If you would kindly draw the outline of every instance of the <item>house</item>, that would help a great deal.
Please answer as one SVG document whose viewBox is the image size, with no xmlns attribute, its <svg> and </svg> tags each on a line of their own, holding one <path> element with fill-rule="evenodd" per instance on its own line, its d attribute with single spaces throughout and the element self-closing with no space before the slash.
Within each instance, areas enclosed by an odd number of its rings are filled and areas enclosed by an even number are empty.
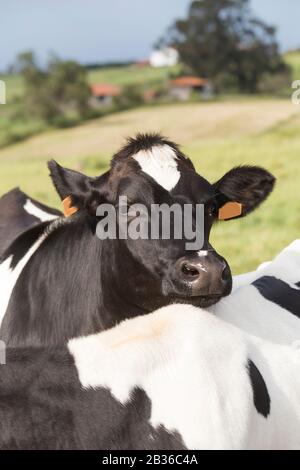
<svg viewBox="0 0 300 470">
<path fill-rule="evenodd" d="M 136 61 L 134 65 L 135 65 L 135 67 L 139 68 L 143 68 L 151 66 L 150 65 L 150 60 L 148 59 L 144 59 L 142 60 Z"/>
<path fill-rule="evenodd" d="M 198 95 L 207 98 L 212 96 L 213 90 L 211 82 L 207 79 L 194 76 L 184 76 L 173 80 L 169 84 L 169 88 L 171 97 L 177 100 L 184 101 L 190 99 L 193 93 L 200 94 Z"/>
<path fill-rule="evenodd" d="M 150 56 L 150 65 L 153 67 L 168 67 L 173 66 L 177 64 L 179 59 L 179 55 L 176 49 L 169 47 L 167 47 L 162 49 L 153 51 Z"/>
<path fill-rule="evenodd" d="M 91 105 L 95 107 L 105 107 L 113 105 L 113 98 L 120 95 L 122 91 L 121 87 L 115 85 L 107 84 L 101 83 L 103 84 L 94 84 L 90 86 L 92 95 L 91 100 Z"/>
</svg>

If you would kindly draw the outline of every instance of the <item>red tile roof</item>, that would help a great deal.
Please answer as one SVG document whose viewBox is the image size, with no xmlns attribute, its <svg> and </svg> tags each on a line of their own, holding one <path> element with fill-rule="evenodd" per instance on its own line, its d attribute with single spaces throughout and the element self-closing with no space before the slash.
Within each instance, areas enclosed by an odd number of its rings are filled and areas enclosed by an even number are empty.
<svg viewBox="0 0 300 470">
<path fill-rule="evenodd" d="M 91 91 L 93 95 L 97 97 L 102 96 L 117 96 L 121 94 L 121 89 L 120 87 L 115 85 L 106 84 L 102 83 L 104 84 L 95 84 L 91 85 Z"/>
<path fill-rule="evenodd" d="M 170 82 L 171 86 L 186 87 L 198 87 L 206 85 L 209 81 L 208 79 L 198 77 L 194 76 L 184 76 L 173 80 Z"/>
<path fill-rule="evenodd" d="M 139 67 L 143 67 L 151 65 L 150 64 L 150 60 L 148 59 L 144 59 L 146 60 L 140 60 L 136 62 L 135 61 L 135 66 Z"/>
</svg>

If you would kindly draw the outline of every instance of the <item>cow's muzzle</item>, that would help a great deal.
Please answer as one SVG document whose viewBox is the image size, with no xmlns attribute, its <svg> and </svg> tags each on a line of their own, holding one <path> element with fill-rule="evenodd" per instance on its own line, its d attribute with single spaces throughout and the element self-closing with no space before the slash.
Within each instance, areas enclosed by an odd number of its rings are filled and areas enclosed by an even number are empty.
<svg viewBox="0 0 300 470">
<path fill-rule="evenodd" d="M 204 256 L 197 253 L 185 256 L 177 260 L 174 266 L 172 278 L 172 283 L 180 296 L 184 291 L 186 297 L 199 297 L 203 298 L 203 305 L 210 305 L 218 301 L 222 297 L 230 294 L 232 287 L 232 278 L 230 269 L 227 262 L 213 250 L 208 250 Z"/>
</svg>

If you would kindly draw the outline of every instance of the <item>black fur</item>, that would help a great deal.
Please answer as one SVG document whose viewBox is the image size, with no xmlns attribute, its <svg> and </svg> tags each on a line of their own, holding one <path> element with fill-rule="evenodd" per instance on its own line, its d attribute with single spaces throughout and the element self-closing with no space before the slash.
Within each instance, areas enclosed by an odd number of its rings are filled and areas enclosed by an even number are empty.
<svg viewBox="0 0 300 470">
<path fill-rule="evenodd" d="M 253 398 L 255 407 L 258 413 L 262 415 L 267 418 L 270 413 L 271 402 L 267 387 L 265 382 L 260 372 L 255 364 L 250 360 L 248 360 L 248 364 L 247 366 L 249 373 L 250 380 L 253 392 Z"/>
<path fill-rule="evenodd" d="M 43 222 L 38 224 L 34 224 L 32 228 L 26 230 L 13 241 L 2 256 L 0 256 L 0 263 L 12 255 L 12 260 L 10 266 L 13 269 L 25 255 L 27 252 L 38 239 L 45 231 L 48 226 L 49 228 L 50 222 Z"/>
<path fill-rule="evenodd" d="M 300 291 L 297 287 L 297 283 L 293 289 L 289 284 L 273 276 L 264 276 L 259 278 L 252 283 L 258 290 L 263 297 L 272 302 L 273 302 L 291 313 L 299 318 L 300 318 Z"/>
<path fill-rule="evenodd" d="M 228 172 L 216 183 L 214 185 L 217 195 L 218 202 L 221 206 L 227 202 L 232 201 L 237 201 L 243 205 L 241 217 L 245 216 L 257 208 L 269 195 L 273 189 L 276 181 L 273 175 L 262 168 L 247 165 L 234 168 Z"/>
<path fill-rule="evenodd" d="M 125 406 L 117 401 L 107 389 L 102 388 L 85 390 L 81 387 L 73 360 L 66 348 L 62 347 L 54 350 L 27 348 L 7 349 L 6 365 L 0 365 L 0 450 L 8 450 L 49 449 L 54 450 L 69 449 L 123 450 L 154 449 L 185 450 L 183 443 L 179 434 L 169 432 L 163 427 L 153 428 L 149 423 L 151 412 L 151 403 L 145 392 L 138 388 L 134 389 L 129 402 Z"/>
<path fill-rule="evenodd" d="M 178 145 L 157 133 L 153 133 L 147 134 L 140 133 L 134 138 L 129 138 L 126 143 L 121 149 L 118 153 L 116 153 L 112 159 L 112 167 L 117 163 L 122 161 L 127 158 L 128 158 L 142 150 L 149 150 L 156 146 L 166 145 L 172 148 L 175 152 L 177 156 L 180 160 L 184 162 L 192 169 L 194 169 L 192 162 L 183 154 Z"/>
<path fill-rule="evenodd" d="M 0 199 L 0 257 L 9 246 L 11 242 L 17 238 L 20 234 L 29 228 L 40 223 L 41 220 L 25 211 L 24 206 L 27 200 L 28 199 L 40 209 L 52 215 L 62 216 L 61 212 L 47 206 L 29 197 L 18 188 L 16 188 L 3 195 Z"/>
<path fill-rule="evenodd" d="M 105 194 L 105 185 L 109 176 L 109 172 L 96 178 L 89 177 L 79 172 L 61 167 L 58 163 L 51 159 L 48 163 L 51 178 L 58 193 L 62 200 L 69 196 L 71 197 L 72 205 L 80 209 L 84 209 L 95 216 L 95 213 L 98 206 L 104 200 Z"/>
</svg>

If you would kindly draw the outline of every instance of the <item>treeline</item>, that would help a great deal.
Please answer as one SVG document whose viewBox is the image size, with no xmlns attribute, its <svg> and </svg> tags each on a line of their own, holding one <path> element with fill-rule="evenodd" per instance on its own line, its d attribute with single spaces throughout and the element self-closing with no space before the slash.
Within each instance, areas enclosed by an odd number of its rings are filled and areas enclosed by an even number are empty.
<svg viewBox="0 0 300 470">
<path fill-rule="evenodd" d="M 176 69 L 175 74 L 191 74 L 210 79 L 212 83 L 215 94 L 230 93 L 260 93 L 272 95 L 290 93 L 291 71 L 280 53 L 275 28 L 255 16 L 251 11 L 249 0 L 196 0 L 191 3 L 186 17 L 175 21 L 155 47 L 172 46 L 179 51 L 181 65 Z M 133 108 L 152 101 L 159 103 L 172 99 L 169 92 L 169 80 L 174 78 L 172 70 L 154 83 L 139 79 L 134 83 L 122 87 L 121 93 L 114 97 L 108 107 L 94 106 L 88 79 L 89 72 L 98 69 L 105 69 L 109 67 L 120 68 L 120 75 L 132 61 L 119 62 L 91 63 L 84 66 L 72 60 L 62 60 L 52 55 L 43 67 L 39 65 L 33 52 L 20 53 L 10 70 L 12 74 L 21 75 L 24 92 L 7 105 L 1 109 L 0 133 L 0 146 L 7 145 L 52 126 L 63 127 L 75 125 L 84 120 L 105 115 L 112 112 Z"/>
<path fill-rule="evenodd" d="M 129 66 L 134 64 L 136 62 L 132 60 L 133 61 L 111 61 L 107 62 L 91 63 L 83 65 L 84 68 L 89 71 L 102 69 L 113 68 L 120 68 Z"/>
<path fill-rule="evenodd" d="M 191 3 L 186 18 L 176 20 L 171 26 L 164 37 L 157 42 L 159 46 L 164 45 L 173 46 L 178 50 L 181 59 L 187 70 L 206 78 L 213 80 L 216 89 L 222 92 L 237 91 L 242 93 L 273 92 L 288 84 L 290 79 L 290 71 L 281 56 L 276 38 L 276 29 L 271 25 L 267 24 L 252 13 L 249 0 L 196 0 Z"/>
<path fill-rule="evenodd" d="M 55 56 L 51 57 L 45 67 L 41 68 L 37 63 L 36 59 L 32 51 L 19 54 L 14 65 L 14 71 L 23 77 L 24 87 L 24 92 L 20 106 L 20 112 L 27 116 L 39 118 L 51 124 L 60 124 L 67 121 L 67 119 L 81 119 L 89 117 L 90 111 L 89 105 L 90 91 L 87 79 L 87 72 L 81 65 L 76 62 L 71 60 L 63 61 Z"/>
</svg>

